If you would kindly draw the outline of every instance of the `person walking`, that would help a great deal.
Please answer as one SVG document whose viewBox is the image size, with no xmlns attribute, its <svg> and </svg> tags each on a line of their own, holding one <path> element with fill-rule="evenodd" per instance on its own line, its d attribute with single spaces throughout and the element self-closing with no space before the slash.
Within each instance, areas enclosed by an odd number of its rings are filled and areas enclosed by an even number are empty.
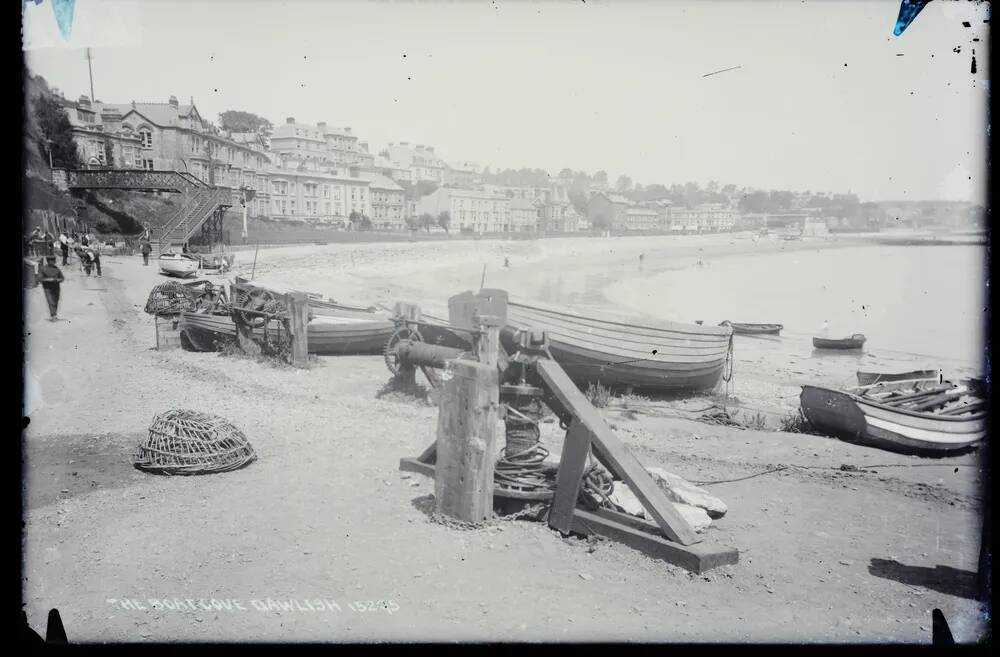
<svg viewBox="0 0 1000 657">
<path fill-rule="evenodd" d="M 143 262 L 144 266 L 148 266 L 149 262 L 149 257 L 152 250 L 149 240 L 144 237 L 141 243 L 140 250 L 143 258 Z"/>
<path fill-rule="evenodd" d="M 100 250 L 100 245 L 99 243 L 94 246 L 89 247 L 92 254 L 92 259 L 94 264 L 96 268 L 96 277 L 102 277 L 101 267 Z"/>
<path fill-rule="evenodd" d="M 62 266 L 66 266 L 68 264 L 69 250 L 69 240 L 65 233 L 61 232 L 58 239 L 60 248 L 62 255 Z"/>
<path fill-rule="evenodd" d="M 47 256 L 46 261 L 39 269 L 39 277 L 45 294 L 49 309 L 50 317 L 49 321 L 58 321 L 57 313 L 60 294 L 60 285 L 64 278 L 63 274 L 56 264 L 56 256 Z"/>
</svg>

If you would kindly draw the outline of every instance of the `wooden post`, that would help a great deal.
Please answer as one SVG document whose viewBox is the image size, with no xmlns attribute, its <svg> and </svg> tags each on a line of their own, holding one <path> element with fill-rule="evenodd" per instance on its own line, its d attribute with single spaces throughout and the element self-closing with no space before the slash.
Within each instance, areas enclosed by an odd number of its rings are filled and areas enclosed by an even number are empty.
<svg viewBox="0 0 1000 657">
<path fill-rule="evenodd" d="M 308 296 L 303 292 L 292 292 L 286 296 L 289 311 L 292 340 L 292 365 L 301 368 L 307 367 L 308 361 L 308 334 L 307 330 L 308 318 Z"/>
<path fill-rule="evenodd" d="M 464 522 L 477 523 L 492 519 L 493 509 L 494 468 L 496 457 L 496 433 L 499 399 L 499 379 L 496 364 L 487 364 L 456 358 L 449 366 L 452 375 L 443 388 L 440 396 L 435 475 L 435 495 L 437 512 Z"/>
<path fill-rule="evenodd" d="M 491 315 L 477 316 L 477 327 L 481 331 L 475 342 L 476 357 L 480 363 L 496 367 L 498 362 L 500 347 L 499 334 L 502 324 L 501 318 Z"/>
</svg>

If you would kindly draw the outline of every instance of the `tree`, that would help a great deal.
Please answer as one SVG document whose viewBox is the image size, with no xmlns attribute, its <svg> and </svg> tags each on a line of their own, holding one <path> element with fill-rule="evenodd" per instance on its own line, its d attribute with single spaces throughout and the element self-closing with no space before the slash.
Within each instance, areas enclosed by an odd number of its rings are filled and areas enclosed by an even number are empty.
<svg viewBox="0 0 1000 657">
<path fill-rule="evenodd" d="M 254 132 L 265 132 L 270 133 L 273 129 L 273 124 L 267 119 L 246 111 L 234 110 L 228 110 L 219 114 L 219 119 L 220 127 L 224 130 L 237 133 Z"/>
<path fill-rule="evenodd" d="M 419 225 L 425 229 L 426 232 L 429 232 L 431 227 L 437 224 L 437 220 L 434 216 L 429 213 L 423 213 L 418 217 Z"/>
<path fill-rule="evenodd" d="M 633 182 L 629 176 L 623 175 L 618 178 L 615 187 L 616 191 L 623 193 L 631 190 Z"/>
<path fill-rule="evenodd" d="M 35 99 L 34 105 L 35 117 L 42 135 L 38 142 L 39 152 L 43 154 L 50 153 L 52 166 L 66 168 L 79 168 L 81 159 L 78 148 L 73 138 L 72 127 L 66 114 L 60 102 L 54 98 L 40 93 Z"/>
<path fill-rule="evenodd" d="M 570 180 L 574 178 L 574 172 L 569 168 L 565 168 L 560 171 L 558 178 L 565 180 Z"/>
<path fill-rule="evenodd" d="M 437 216 L 437 221 L 438 225 L 444 229 L 447 234 L 449 232 L 450 222 L 450 213 L 447 211 L 443 211 Z"/>
<path fill-rule="evenodd" d="M 349 215 L 348 220 L 352 230 L 360 230 L 360 222 L 363 215 L 356 211 L 352 211 Z"/>
<path fill-rule="evenodd" d="M 607 186 L 608 182 L 608 175 L 605 171 L 601 170 L 601 171 L 596 172 L 592 178 L 594 184 Z"/>
</svg>

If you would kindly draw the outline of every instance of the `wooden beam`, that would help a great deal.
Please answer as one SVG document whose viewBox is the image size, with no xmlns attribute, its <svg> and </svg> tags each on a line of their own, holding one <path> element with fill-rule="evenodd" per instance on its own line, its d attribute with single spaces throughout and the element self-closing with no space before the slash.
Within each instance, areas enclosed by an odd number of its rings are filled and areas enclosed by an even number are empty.
<svg viewBox="0 0 1000 657">
<path fill-rule="evenodd" d="M 690 525 L 653 481 L 647 471 L 625 447 L 597 411 L 569 378 L 565 371 L 553 360 L 541 360 L 536 363 L 536 369 L 554 397 L 557 404 L 587 427 L 591 434 L 591 442 L 611 471 L 627 484 L 656 522 L 666 537 L 683 545 L 691 545 L 701 540 Z"/>
<path fill-rule="evenodd" d="M 499 317 L 490 315 L 476 317 L 477 326 L 480 331 L 474 342 L 477 360 L 481 363 L 495 367 L 498 363 L 500 354 L 500 346 L 499 335 L 502 325 Z"/>
<path fill-rule="evenodd" d="M 308 367 L 308 336 L 307 329 L 309 308 L 307 295 L 303 292 L 296 291 L 287 295 L 290 318 L 292 341 L 292 365 L 301 368 Z"/>
<path fill-rule="evenodd" d="M 435 476 L 435 466 L 432 464 L 422 462 L 416 459 L 408 458 L 400 459 L 399 470 L 413 472 L 434 478 Z"/>
<path fill-rule="evenodd" d="M 494 469 L 496 457 L 496 434 L 499 400 L 499 379 L 496 366 L 457 358 L 449 364 L 453 375 L 441 391 L 437 440 L 437 460 L 435 470 L 435 491 L 436 509 L 440 513 L 464 522 L 479 523 L 492 518 L 493 508 Z"/>
<path fill-rule="evenodd" d="M 565 534 L 571 533 L 573 522 L 573 514 L 577 505 L 582 478 L 591 446 L 592 434 L 588 427 L 575 417 L 571 423 L 564 442 L 557 474 L 556 488 L 549 516 L 549 526 Z"/>
<path fill-rule="evenodd" d="M 585 535 L 601 535 L 625 544 L 646 554 L 696 573 L 702 573 L 720 566 L 738 563 L 738 551 L 734 548 L 699 545 L 682 545 L 651 534 L 641 528 L 637 528 L 586 510 L 576 509 L 573 518 L 573 532 Z"/>
</svg>

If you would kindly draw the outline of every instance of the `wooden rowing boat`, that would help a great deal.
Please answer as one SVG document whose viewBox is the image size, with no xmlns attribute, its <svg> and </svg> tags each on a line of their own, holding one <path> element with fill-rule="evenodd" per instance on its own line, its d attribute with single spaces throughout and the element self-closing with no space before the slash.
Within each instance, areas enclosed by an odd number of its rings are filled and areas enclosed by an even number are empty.
<svg viewBox="0 0 1000 657">
<path fill-rule="evenodd" d="M 376 317 L 370 318 L 322 315 L 313 317 L 307 325 L 307 341 L 309 353 L 325 355 L 380 354 L 395 326 L 389 319 Z M 215 343 L 219 341 L 230 341 L 236 338 L 236 326 L 230 315 L 213 315 L 197 313 L 181 313 L 179 324 L 181 333 L 196 350 L 205 351 L 215 350 Z M 268 323 L 269 338 L 278 339 L 280 332 L 280 323 L 275 319 Z M 262 327 L 253 331 L 257 339 L 262 339 L 264 335 Z"/>
<path fill-rule="evenodd" d="M 720 381 L 731 348 L 732 328 L 728 326 L 707 326 L 665 321 L 649 321 L 600 315 L 592 312 L 582 315 L 570 309 L 537 306 L 509 301 L 507 307 L 507 324 L 501 336 L 502 345 L 513 354 L 513 337 L 518 329 L 536 328 L 547 331 L 551 354 L 578 386 L 596 383 L 615 388 L 632 388 L 663 392 L 679 392 L 711 389 Z"/>
<path fill-rule="evenodd" d="M 917 370 L 915 371 L 896 373 L 885 373 L 857 371 L 857 378 L 859 386 L 865 386 L 883 382 L 890 382 L 916 380 L 927 380 L 939 378 L 939 370 Z"/>
<path fill-rule="evenodd" d="M 817 337 L 813 337 L 812 342 L 815 349 L 847 350 L 861 349 L 866 341 L 866 337 L 862 334 L 855 334 L 849 337 L 840 339 L 832 339 Z"/>
<path fill-rule="evenodd" d="M 372 306 L 367 307 L 341 303 L 317 293 L 309 292 L 303 292 L 307 297 L 310 313 L 315 316 L 320 315 L 326 316 L 388 319 L 392 315 L 388 311 Z M 299 291 L 292 288 L 269 282 L 252 281 L 238 276 L 234 278 L 237 285 L 248 284 L 268 290 L 281 295 Z"/>
<path fill-rule="evenodd" d="M 735 323 L 727 320 L 719 324 L 722 326 L 731 326 L 735 335 L 778 335 L 783 328 L 783 325 L 779 324 L 743 323 Z"/>
<path fill-rule="evenodd" d="M 842 391 L 816 386 L 803 386 L 800 401 L 803 414 L 814 427 L 837 437 L 900 453 L 924 455 L 945 455 L 967 449 L 984 439 L 986 434 L 986 401 L 975 388 L 963 383 L 939 382 L 935 379 L 881 383 Z"/>
<path fill-rule="evenodd" d="M 182 278 L 191 276 L 196 274 L 199 266 L 199 259 L 190 255 L 181 253 L 166 253 L 159 256 L 158 261 L 160 270 L 165 274 Z"/>
</svg>

